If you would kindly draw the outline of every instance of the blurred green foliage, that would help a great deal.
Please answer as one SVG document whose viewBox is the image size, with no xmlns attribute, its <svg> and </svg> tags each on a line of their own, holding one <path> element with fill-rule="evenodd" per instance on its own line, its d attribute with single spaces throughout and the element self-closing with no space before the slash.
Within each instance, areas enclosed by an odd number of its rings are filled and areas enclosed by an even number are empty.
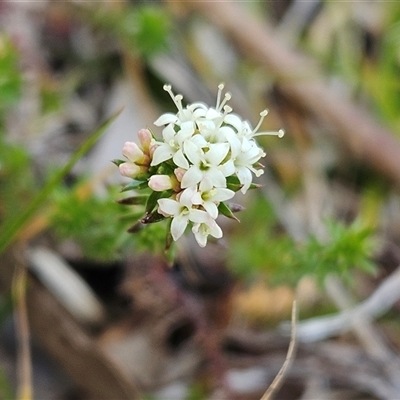
<svg viewBox="0 0 400 400">
<path fill-rule="evenodd" d="M 87 14 L 87 19 L 95 25 L 119 38 L 126 47 L 135 54 L 144 57 L 149 57 L 167 48 L 167 41 L 170 30 L 170 22 L 169 17 L 164 7 L 157 7 L 150 5 L 141 5 L 141 6 L 121 8 L 102 7 L 97 9 L 94 13 Z"/>
<path fill-rule="evenodd" d="M 229 254 L 229 263 L 236 272 L 242 276 L 250 277 L 257 273 L 263 273 L 271 283 L 283 283 L 296 284 L 304 275 L 312 275 L 321 283 L 328 274 L 335 273 L 349 281 L 355 267 L 372 274 L 375 270 L 375 265 L 372 258 L 377 247 L 373 236 L 374 230 L 364 224 L 360 220 L 356 220 L 348 226 L 339 221 L 327 220 L 325 224 L 329 239 L 322 241 L 314 235 L 309 235 L 305 243 L 295 243 L 280 227 L 275 218 L 272 208 L 264 198 L 257 196 L 249 206 L 247 211 L 242 214 L 241 225 L 237 227 L 236 232 L 232 235 Z"/>
<path fill-rule="evenodd" d="M 21 95 L 23 81 L 21 71 L 19 67 L 19 55 L 17 49 L 6 35 L 2 34 L 0 37 L 0 222 L 4 222 L 5 218 L 10 219 L 18 215 L 29 202 L 36 190 L 31 161 L 26 149 L 18 145 L 14 144 L 8 142 L 5 134 L 6 120 L 8 117 L 8 113 L 18 101 Z"/>
<path fill-rule="evenodd" d="M 33 172 L 31 159 L 26 150 L 20 146 L 10 144 L 5 142 L 0 135 L 0 221 L 4 222 L 5 219 L 9 220 L 16 217 L 26 208 L 33 196 L 37 191 Z"/>
<path fill-rule="evenodd" d="M 9 110 L 12 105 L 16 104 L 20 96 L 22 85 L 22 75 L 18 64 L 19 60 L 17 49 L 14 46 L 9 38 L 5 35 L 1 33 L 0 38 L 0 117 L 3 118 L 6 111 Z"/>
<path fill-rule="evenodd" d="M 111 189 L 109 193 L 105 196 L 101 197 L 90 194 L 89 196 L 82 196 L 79 191 L 72 188 L 63 187 L 57 188 L 53 195 L 52 202 L 54 209 L 51 215 L 51 223 L 58 238 L 61 239 L 71 238 L 78 243 L 85 257 L 94 259 L 107 260 L 111 259 L 116 256 L 117 249 L 121 251 L 127 245 L 128 237 L 126 233 L 127 226 L 122 217 L 121 206 L 111 199 L 116 198 L 116 191 Z"/>
<path fill-rule="evenodd" d="M 155 224 L 143 225 L 139 224 L 134 234 L 130 234 L 126 231 L 135 224 L 144 214 L 144 206 L 140 205 L 127 207 L 116 202 L 119 196 L 119 187 L 110 187 L 105 195 L 101 196 L 91 193 L 83 195 L 85 183 L 81 184 L 74 187 L 59 187 L 52 198 L 53 210 L 50 217 L 52 226 L 59 240 L 72 239 L 78 244 L 85 258 L 101 261 L 112 261 L 133 252 L 137 253 L 148 251 L 157 254 L 162 254 L 165 247 L 165 239 L 167 231 L 167 221 Z"/>
</svg>

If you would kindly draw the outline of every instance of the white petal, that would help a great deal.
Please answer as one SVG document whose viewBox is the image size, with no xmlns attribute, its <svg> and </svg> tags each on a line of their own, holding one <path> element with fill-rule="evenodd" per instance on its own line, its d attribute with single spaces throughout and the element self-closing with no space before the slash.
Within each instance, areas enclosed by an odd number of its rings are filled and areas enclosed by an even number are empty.
<svg viewBox="0 0 400 400">
<path fill-rule="evenodd" d="M 153 123 L 157 126 L 161 126 L 166 125 L 172 123 L 176 123 L 178 120 L 177 116 L 174 114 L 170 113 L 167 113 L 163 114 Z"/>
<path fill-rule="evenodd" d="M 188 109 L 194 113 L 196 111 L 200 111 L 205 113 L 208 108 L 204 103 L 199 102 L 195 102 L 187 106 Z"/>
<path fill-rule="evenodd" d="M 208 223 L 208 226 L 211 232 L 209 232 L 213 237 L 217 238 L 221 238 L 223 235 L 222 229 L 219 226 L 216 222 L 216 221 L 213 220 Z"/>
<path fill-rule="evenodd" d="M 191 199 L 192 204 L 195 205 L 199 205 L 203 204 L 203 200 L 201 196 L 201 192 L 196 192 L 192 198 Z"/>
<path fill-rule="evenodd" d="M 153 157 L 152 156 L 151 166 L 154 166 L 159 164 L 164 161 L 168 160 L 172 157 L 174 153 L 174 149 L 169 145 L 165 143 L 160 145 L 154 150 Z"/>
<path fill-rule="evenodd" d="M 158 200 L 158 212 L 167 217 L 170 216 L 179 215 L 182 207 L 180 203 L 172 199 L 163 198 Z"/>
<path fill-rule="evenodd" d="M 214 144 L 211 144 L 209 150 L 205 155 L 206 159 L 213 165 L 219 165 L 223 160 L 226 156 L 228 152 L 230 147 L 228 143 L 218 143 Z"/>
<path fill-rule="evenodd" d="M 174 240 L 175 241 L 179 239 L 181 237 L 185 230 L 188 223 L 188 215 L 179 215 L 174 218 L 173 219 L 171 225 L 171 233 Z"/>
<path fill-rule="evenodd" d="M 235 192 L 229 189 L 223 188 L 218 188 L 216 193 L 212 198 L 213 201 L 215 201 L 219 202 L 231 199 L 235 194 Z"/>
<path fill-rule="evenodd" d="M 193 203 L 192 199 L 197 192 L 197 186 L 191 186 L 193 187 L 189 187 L 182 192 L 179 198 L 179 202 L 183 205 L 190 209 L 192 208 Z"/>
<path fill-rule="evenodd" d="M 174 140 L 176 133 L 174 129 L 172 124 L 170 124 L 163 129 L 162 134 L 164 141 L 169 144 L 169 142 Z"/>
<path fill-rule="evenodd" d="M 195 238 L 200 247 L 205 247 L 207 243 L 207 236 L 204 231 L 205 230 L 201 229 L 201 225 L 199 224 L 197 224 L 193 226 L 192 230 L 193 234 L 194 232 Z"/>
<path fill-rule="evenodd" d="M 234 127 L 235 128 L 237 132 L 241 132 L 243 128 L 243 122 L 241 118 L 237 115 L 232 113 L 225 116 L 224 121 L 225 123 L 230 125 Z"/>
<path fill-rule="evenodd" d="M 216 219 L 218 215 L 218 208 L 216 204 L 211 201 L 207 201 L 203 203 L 203 206 L 204 208 L 210 216 L 214 219 Z"/>
<path fill-rule="evenodd" d="M 180 135 L 182 138 L 182 140 L 184 140 L 191 137 L 193 134 L 195 130 L 195 126 L 193 121 L 185 121 L 187 122 L 183 122 L 180 126 Z"/>
<path fill-rule="evenodd" d="M 181 187 L 183 188 L 187 188 L 191 186 L 197 185 L 201 180 L 203 177 L 203 173 L 197 166 L 193 166 L 189 168 L 189 169 L 184 175 L 181 182 Z"/>
<path fill-rule="evenodd" d="M 216 127 L 214 122 L 207 119 L 202 120 L 197 122 L 198 126 L 200 132 L 206 132 L 213 131 L 217 128 Z"/>
<path fill-rule="evenodd" d="M 196 134 L 189 140 L 199 148 L 204 148 L 208 146 L 208 142 L 207 141 L 204 137 L 204 136 L 200 134 Z"/>
<path fill-rule="evenodd" d="M 198 223 L 203 223 L 209 220 L 210 218 L 210 217 L 207 212 L 200 210 L 196 209 L 192 209 L 189 215 L 189 219 L 193 222 Z"/>
<path fill-rule="evenodd" d="M 179 167 L 187 170 L 188 168 L 189 170 L 189 164 L 183 153 L 181 149 L 180 149 L 174 154 L 173 159 L 174 163 Z"/>
<path fill-rule="evenodd" d="M 225 177 L 228 177 L 234 174 L 236 168 L 234 163 L 232 159 L 230 159 L 224 164 L 219 167 L 219 169 Z"/>
<path fill-rule="evenodd" d="M 240 191 L 244 194 L 246 193 L 248 189 L 252 182 L 252 177 L 251 173 L 249 169 L 245 167 L 241 167 L 237 168 L 237 176 L 240 182 L 243 186 Z"/>
<path fill-rule="evenodd" d="M 213 187 L 213 184 L 210 178 L 211 177 L 205 176 L 202 180 L 199 186 L 200 191 L 202 192 L 206 192 L 210 191 Z"/>
<path fill-rule="evenodd" d="M 213 168 L 206 171 L 205 176 L 206 177 L 211 181 L 214 187 L 226 187 L 226 180 L 224 175 L 220 170 L 216 168 Z"/>
<path fill-rule="evenodd" d="M 184 153 L 188 158 L 194 165 L 199 165 L 201 161 L 201 156 L 202 152 L 200 148 L 194 143 L 190 140 L 186 140 L 183 145 L 184 149 Z"/>
<path fill-rule="evenodd" d="M 241 151 L 241 142 L 236 134 L 233 133 L 228 131 L 224 131 L 224 133 L 226 137 L 226 139 L 230 145 L 231 150 L 232 158 L 235 158 Z"/>
<path fill-rule="evenodd" d="M 213 108 L 209 108 L 206 114 L 206 119 L 210 119 L 209 120 L 221 118 L 224 115 L 219 111 L 217 111 L 217 110 Z"/>
</svg>

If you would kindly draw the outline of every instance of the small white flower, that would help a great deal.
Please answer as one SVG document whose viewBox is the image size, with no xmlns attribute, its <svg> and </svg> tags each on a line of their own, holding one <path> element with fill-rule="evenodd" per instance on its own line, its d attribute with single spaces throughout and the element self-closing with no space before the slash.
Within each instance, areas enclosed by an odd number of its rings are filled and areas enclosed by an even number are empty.
<svg viewBox="0 0 400 400">
<path fill-rule="evenodd" d="M 260 159 L 260 158 L 265 156 L 265 152 L 260 148 L 258 146 L 254 140 L 249 140 L 243 137 L 241 148 L 236 150 L 233 155 L 233 160 L 235 167 L 235 171 L 237 176 L 239 180 L 242 185 L 241 192 L 245 194 L 250 186 L 252 182 L 252 172 L 258 177 L 263 173 L 263 170 L 254 168 L 254 164 L 256 164 Z"/>
<path fill-rule="evenodd" d="M 206 221 L 194 224 L 192 228 L 192 232 L 194 233 L 196 240 L 200 247 L 205 247 L 207 243 L 207 239 L 209 235 L 210 235 L 216 238 L 222 238 L 223 234 L 222 230 L 213 218 L 209 217 Z"/>
<path fill-rule="evenodd" d="M 154 151 L 151 163 L 152 166 L 157 165 L 172 158 L 175 164 L 180 167 L 185 169 L 189 169 L 189 164 L 182 151 L 183 143 L 193 135 L 194 131 L 194 126 L 192 122 L 187 122 L 181 126 L 181 129 L 176 133 L 172 125 L 169 125 L 163 129 L 163 133 L 162 133 L 164 141 L 159 144 Z"/>
<path fill-rule="evenodd" d="M 204 179 L 199 186 L 199 190 L 195 194 L 192 199 L 192 203 L 196 205 L 201 205 L 208 213 L 213 219 L 216 219 L 218 215 L 218 205 L 222 202 L 230 199 L 235 196 L 235 192 L 227 188 L 223 188 L 213 187 L 211 181 L 208 179 Z"/>
<path fill-rule="evenodd" d="M 207 221 L 209 216 L 206 212 L 193 207 L 192 198 L 196 192 L 197 188 L 196 187 L 192 187 L 186 189 L 177 196 L 177 200 L 171 199 L 158 199 L 158 212 L 166 217 L 173 217 L 171 225 L 171 233 L 174 240 L 178 240 L 184 232 L 189 222 L 200 223 Z"/>
<path fill-rule="evenodd" d="M 228 153 L 230 148 L 228 143 L 221 143 L 211 144 L 208 149 L 204 150 L 196 145 L 191 141 L 186 141 L 184 144 L 184 153 L 192 164 L 188 170 L 184 175 L 181 182 L 181 187 L 184 188 L 196 185 L 206 178 L 210 180 L 215 187 L 226 187 L 226 177 L 234 173 L 234 168 L 233 161 L 229 160 L 221 165 Z"/>
</svg>

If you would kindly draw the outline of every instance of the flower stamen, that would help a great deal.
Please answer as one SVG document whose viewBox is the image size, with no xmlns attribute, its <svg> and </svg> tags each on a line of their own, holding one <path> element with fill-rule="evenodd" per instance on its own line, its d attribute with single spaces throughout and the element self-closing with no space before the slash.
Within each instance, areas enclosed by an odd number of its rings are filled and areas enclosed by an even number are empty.
<svg viewBox="0 0 400 400">
<path fill-rule="evenodd" d="M 253 133 L 253 137 L 260 136 L 268 135 L 277 136 L 280 138 L 282 138 L 284 136 L 285 132 L 283 129 L 279 129 L 278 131 L 269 131 L 261 132 L 254 134 Z"/>
<path fill-rule="evenodd" d="M 175 95 L 173 93 L 171 85 L 165 84 L 163 87 L 163 88 L 170 96 L 177 108 L 179 112 L 181 112 L 183 111 L 182 102 L 183 97 L 181 94 Z"/>
<path fill-rule="evenodd" d="M 219 106 L 221 98 L 222 91 L 224 88 L 224 84 L 222 83 L 218 85 L 218 92 L 217 96 L 216 109 L 219 109 Z"/>
<path fill-rule="evenodd" d="M 255 128 L 254 128 L 252 132 L 253 136 L 257 132 L 261 125 L 264 119 L 267 115 L 268 114 L 268 110 L 262 110 L 264 111 L 260 112 L 260 118 L 258 123 Z"/>
<path fill-rule="evenodd" d="M 226 115 L 233 111 L 233 110 L 230 106 L 226 105 L 223 108 L 224 112 L 222 116 L 224 119 Z"/>
</svg>

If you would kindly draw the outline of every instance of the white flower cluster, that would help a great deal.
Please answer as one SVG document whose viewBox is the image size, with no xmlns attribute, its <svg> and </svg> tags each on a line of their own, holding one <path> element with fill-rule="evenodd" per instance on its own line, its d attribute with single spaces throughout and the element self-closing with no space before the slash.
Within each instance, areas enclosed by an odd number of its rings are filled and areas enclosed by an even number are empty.
<svg viewBox="0 0 400 400">
<path fill-rule="evenodd" d="M 183 108 L 181 95 L 174 95 L 169 84 L 163 87 L 169 93 L 179 112 L 164 114 L 153 123 L 162 128 L 162 141 L 155 140 L 150 131 L 142 129 L 139 133 L 140 147 L 130 141 L 124 144 L 123 153 L 129 161 L 119 164 L 121 174 L 136 179 L 147 180 L 148 187 L 156 192 L 163 193 L 157 201 L 157 212 L 167 218 L 172 218 L 171 233 L 173 240 L 179 240 L 189 223 L 200 247 L 206 246 L 208 234 L 219 239 L 224 234 L 216 221 L 220 210 L 221 203 L 232 198 L 238 189 L 245 194 L 252 184 L 253 174 L 258 177 L 263 173 L 262 166 L 257 163 L 265 154 L 255 140 L 255 136 L 272 134 L 282 137 L 284 131 L 272 132 L 257 132 L 264 118 L 267 114 L 266 110 L 260 113 L 260 121 L 254 129 L 237 115 L 232 113 L 232 108 L 226 104 L 232 96 L 227 92 L 222 99 L 224 85 L 220 84 L 215 108 L 209 107 L 202 103 L 192 103 Z"/>
</svg>

